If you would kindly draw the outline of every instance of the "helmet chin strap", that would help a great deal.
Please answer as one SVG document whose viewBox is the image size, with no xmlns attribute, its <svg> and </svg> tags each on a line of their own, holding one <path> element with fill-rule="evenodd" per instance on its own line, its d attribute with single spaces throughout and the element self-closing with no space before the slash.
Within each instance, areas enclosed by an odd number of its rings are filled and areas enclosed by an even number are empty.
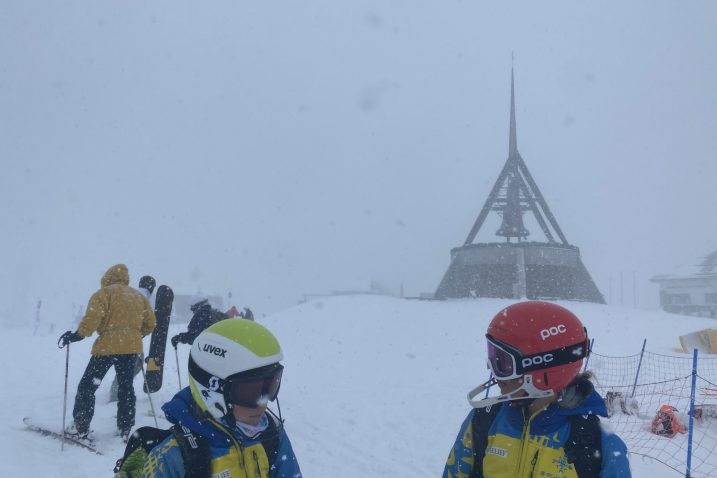
<svg viewBox="0 0 717 478">
<path fill-rule="evenodd" d="M 529 374 L 523 376 L 523 383 L 515 390 L 508 393 L 493 397 L 488 397 L 483 399 L 475 400 L 475 397 L 500 382 L 494 377 L 473 389 L 468 393 L 467 398 L 470 405 L 474 408 L 485 408 L 500 403 L 522 400 L 533 400 L 539 398 L 544 398 L 551 397 L 555 395 L 552 390 L 543 391 L 536 388 L 532 382 L 532 376 Z M 525 391 L 525 394 L 520 393 Z"/>
<path fill-rule="evenodd" d="M 223 418 L 227 423 L 230 427 L 234 427 L 236 424 L 236 419 L 233 413 L 232 407 L 230 404 L 228 407 L 228 411 Z"/>
</svg>

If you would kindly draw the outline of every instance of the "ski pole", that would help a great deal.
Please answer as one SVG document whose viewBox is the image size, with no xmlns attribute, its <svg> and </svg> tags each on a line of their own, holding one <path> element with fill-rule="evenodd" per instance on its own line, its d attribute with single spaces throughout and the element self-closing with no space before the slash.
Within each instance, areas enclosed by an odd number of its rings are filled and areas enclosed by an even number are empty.
<svg viewBox="0 0 717 478">
<path fill-rule="evenodd" d="M 67 398 L 68 379 L 69 359 L 69 355 L 70 347 L 69 343 L 67 344 L 66 355 L 65 369 L 64 386 L 63 409 L 62 424 L 62 432 L 61 451 L 64 451 L 65 437 L 66 416 Z"/>
<path fill-rule="evenodd" d="M 175 357 L 176 361 L 178 378 L 179 388 L 180 392 L 182 390 L 181 377 L 179 367 L 178 354 L 177 349 L 178 348 L 174 347 L 175 351 Z"/>
<path fill-rule="evenodd" d="M 144 384 L 144 388 L 146 391 L 149 401 L 156 428 L 159 428 L 156 415 L 153 404 L 153 402 L 151 397 L 151 393 L 149 392 L 149 388 L 144 368 L 144 364 L 141 364 L 141 368 L 143 376 Z"/>
</svg>

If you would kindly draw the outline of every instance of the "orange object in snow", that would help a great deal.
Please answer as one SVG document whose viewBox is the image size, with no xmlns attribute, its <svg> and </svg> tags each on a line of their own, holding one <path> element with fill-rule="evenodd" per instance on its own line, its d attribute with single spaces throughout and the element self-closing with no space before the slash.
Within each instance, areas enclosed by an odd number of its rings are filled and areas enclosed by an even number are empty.
<svg viewBox="0 0 717 478">
<path fill-rule="evenodd" d="M 676 414 L 677 410 L 675 407 L 668 405 L 662 405 L 653 419 L 651 429 L 652 433 L 662 436 L 672 438 L 678 433 L 684 433 L 688 430 L 679 420 Z"/>
</svg>

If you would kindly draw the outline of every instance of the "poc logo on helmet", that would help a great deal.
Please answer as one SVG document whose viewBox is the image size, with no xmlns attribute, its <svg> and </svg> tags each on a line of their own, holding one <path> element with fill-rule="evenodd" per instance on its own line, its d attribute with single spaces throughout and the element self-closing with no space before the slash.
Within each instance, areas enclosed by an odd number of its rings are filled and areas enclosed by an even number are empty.
<svg viewBox="0 0 717 478">
<path fill-rule="evenodd" d="M 561 324 L 560 325 L 551 327 L 547 329 L 541 329 L 540 334 L 542 340 L 546 340 L 547 338 L 567 332 L 565 325 Z"/>
<path fill-rule="evenodd" d="M 524 368 L 536 365 L 546 364 L 554 360 L 553 354 L 547 353 L 549 354 L 540 355 L 529 357 L 523 358 L 521 363 Z"/>
</svg>

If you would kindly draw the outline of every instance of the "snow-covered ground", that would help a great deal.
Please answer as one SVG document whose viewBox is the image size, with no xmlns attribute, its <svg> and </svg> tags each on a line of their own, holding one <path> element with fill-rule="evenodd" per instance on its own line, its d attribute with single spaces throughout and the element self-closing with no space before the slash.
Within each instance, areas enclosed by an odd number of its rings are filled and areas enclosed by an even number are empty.
<svg viewBox="0 0 717 478">
<path fill-rule="evenodd" d="M 285 350 L 285 372 L 280 397 L 282 413 L 305 477 L 438 477 L 442 473 L 444 462 L 459 427 L 469 408 L 465 397 L 469 389 L 486 379 L 484 332 L 491 317 L 509 301 L 495 300 L 433 302 L 370 296 L 353 296 L 324 299 L 294 307 L 259 320 L 275 332 Z M 41 326 L 38 336 L 32 336 L 32 327 L 5 323 L 0 358 L 5 370 L 0 419 L 4 432 L 0 436 L 5 476 L 30 477 L 87 477 L 110 476 L 116 459 L 121 456 L 124 446 L 114 435 L 116 406 L 107 402 L 111 371 L 98 391 L 96 413 L 92 424 L 102 457 L 69 445 L 61 452 L 59 442 L 24 430 L 21 418 L 26 415 L 59 427 L 62 422 L 65 351 L 57 348 L 56 341 L 63 328 L 50 334 Z M 670 354 L 679 346 L 678 335 L 715 325 L 712 320 L 591 304 L 563 303 L 581 317 L 595 341 L 594 350 L 600 354 L 622 356 L 637 353 L 646 337 L 648 350 Z M 67 417 L 70 421 L 76 387 L 87 362 L 93 338 L 71 345 Z M 170 345 L 166 358 L 165 382 L 161 390 L 151 397 L 156 409 L 179 389 L 174 352 Z M 678 476 L 676 472 L 659 463 L 632 456 L 633 476 L 658 478 Z M 137 425 L 153 425 L 148 397 L 142 393 L 141 376 L 134 382 L 137 393 Z M 186 370 L 187 346 L 179 346 L 181 384 L 187 385 Z M 184 327 L 178 324 L 171 327 L 170 335 Z M 162 417 L 158 419 L 160 426 L 168 425 Z"/>
</svg>

